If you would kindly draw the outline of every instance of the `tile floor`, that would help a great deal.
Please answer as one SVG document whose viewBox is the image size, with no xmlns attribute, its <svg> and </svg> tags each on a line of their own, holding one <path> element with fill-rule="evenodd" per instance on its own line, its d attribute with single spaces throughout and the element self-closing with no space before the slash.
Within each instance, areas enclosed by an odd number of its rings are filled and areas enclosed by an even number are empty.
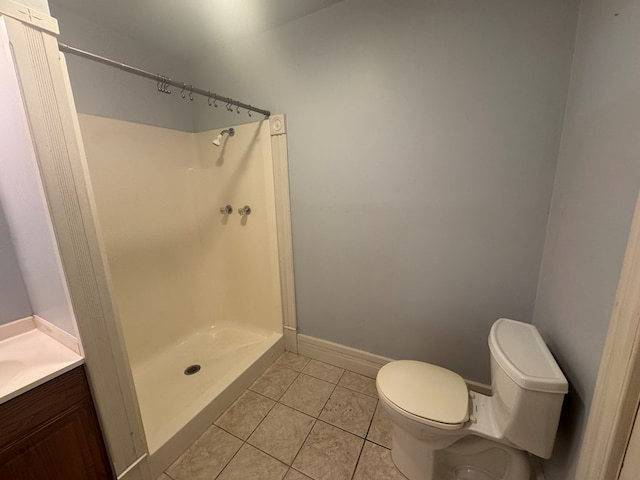
<svg viewBox="0 0 640 480">
<path fill-rule="evenodd" d="M 390 452 L 390 424 L 385 412 L 379 407 L 374 379 L 305 357 L 285 352 L 271 367 L 178 458 L 158 480 L 393 480 L 405 480 L 392 463 Z"/>
</svg>

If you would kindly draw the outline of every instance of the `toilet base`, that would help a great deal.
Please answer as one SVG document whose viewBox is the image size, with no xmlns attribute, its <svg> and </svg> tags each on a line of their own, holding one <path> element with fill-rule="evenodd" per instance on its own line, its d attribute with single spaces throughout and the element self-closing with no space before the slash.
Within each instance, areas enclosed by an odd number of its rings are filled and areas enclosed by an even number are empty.
<svg viewBox="0 0 640 480">
<path fill-rule="evenodd" d="M 530 476 L 530 467 L 528 455 L 523 451 L 483 438 L 472 435 L 464 437 L 449 447 L 441 450 L 435 450 L 429 447 L 429 443 L 417 439 L 404 430 L 394 425 L 392 432 L 392 446 L 391 453 L 392 459 L 398 470 L 410 480 L 528 480 Z"/>
<path fill-rule="evenodd" d="M 435 450 L 430 449 L 427 443 L 422 441 L 418 440 L 407 432 L 394 424 L 392 431 L 392 441 L 391 456 L 394 463 L 400 472 L 410 480 L 435 480 Z"/>
</svg>

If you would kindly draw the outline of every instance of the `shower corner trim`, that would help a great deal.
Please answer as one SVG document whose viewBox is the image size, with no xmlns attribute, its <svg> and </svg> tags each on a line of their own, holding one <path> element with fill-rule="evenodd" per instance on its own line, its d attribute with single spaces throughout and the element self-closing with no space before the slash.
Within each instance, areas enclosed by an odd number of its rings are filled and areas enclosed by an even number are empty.
<svg viewBox="0 0 640 480">
<path fill-rule="evenodd" d="M 146 459 L 147 447 L 143 437 L 140 417 L 134 397 L 134 389 L 120 332 L 117 327 L 116 313 L 111 302 L 110 286 L 94 218 L 91 192 L 85 178 L 82 144 L 77 126 L 77 118 L 64 61 L 59 52 L 56 38 L 57 26 L 55 19 L 7 0 L 0 0 L 0 23 L 5 24 L 21 88 L 25 113 L 29 122 L 32 140 L 66 279 L 85 355 L 88 377 L 113 468 L 119 479 L 134 480 L 146 480 L 151 478 Z"/>
<path fill-rule="evenodd" d="M 298 353 L 295 287 L 293 271 L 293 240 L 291 234 L 291 202 L 289 196 L 289 163 L 287 153 L 287 140 L 286 119 L 284 114 L 277 114 L 269 117 L 269 126 L 271 134 L 271 153 L 273 160 L 273 177 L 276 205 L 276 219 L 278 239 L 278 252 L 280 271 L 280 287 L 282 298 L 282 314 L 285 349 L 290 352 Z"/>
<path fill-rule="evenodd" d="M 286 350 L 298 354 L 297 337 L 297 328 L 292 241 L 291 214 L 288 165 L 286 125 L 286 118 L 284 114 L 277 114 L 270 117 L 268 121 L 270 126 L 275 196 L 278 248 L 279 264 L 282 300 L 283 332 Z"/>
</svg>

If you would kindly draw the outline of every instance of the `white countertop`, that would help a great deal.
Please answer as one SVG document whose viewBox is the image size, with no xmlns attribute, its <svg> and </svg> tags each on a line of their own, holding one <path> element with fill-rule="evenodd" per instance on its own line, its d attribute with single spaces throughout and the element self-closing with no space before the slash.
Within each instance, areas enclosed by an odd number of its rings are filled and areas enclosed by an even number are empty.
<svg viewBox="0 0 640 480">
<path fill-rule="evenodd" d="M 5 402 L 74 368 L 84 362 L 84 358 L 75 351 L 59 342 L 46 332 L 51 329 L 42 326 L 42 320 L 35 317 L 30 317 L 0 326 L 0 404 Z"/>
</svg>

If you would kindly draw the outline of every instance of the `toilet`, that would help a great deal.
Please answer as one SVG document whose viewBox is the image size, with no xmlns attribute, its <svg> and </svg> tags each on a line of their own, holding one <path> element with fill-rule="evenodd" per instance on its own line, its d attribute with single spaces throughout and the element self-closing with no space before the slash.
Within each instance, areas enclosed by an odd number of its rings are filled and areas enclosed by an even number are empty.
<svg viewBox="0 0 640 480">
<path fill-rule="evenodd" d="M 423 362 L 408 360 L 393 361 L 382 367 L 377 375 L 376 384 L 381 406 L 389 415 L 392 425 L 392 441 L 391 456 L 398 469 L 410 480 L 528 480 L 530 473 L 528 452 L 543 458 L 550 458 L 552 451 L 564 396 L 568 390 L 567 381 L 536 328 L 529 324 L 502 318 L 494 323 L 489 334 L 492 396 L 469 390 L 463 378 L 450 370 Z"/>
</svg>

